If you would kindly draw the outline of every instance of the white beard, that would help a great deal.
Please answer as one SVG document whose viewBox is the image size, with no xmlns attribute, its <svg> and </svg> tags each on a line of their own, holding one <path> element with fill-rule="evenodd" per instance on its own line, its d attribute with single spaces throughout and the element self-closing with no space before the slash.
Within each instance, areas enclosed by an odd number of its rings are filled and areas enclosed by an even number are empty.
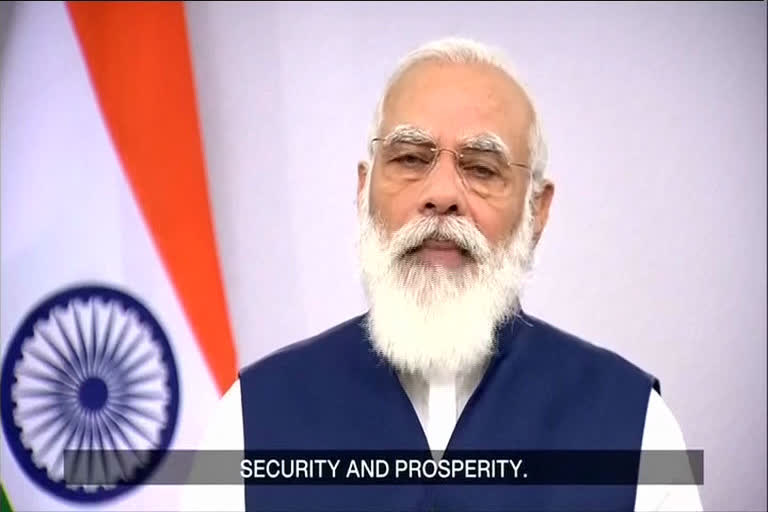
<svg viewBox="0 0 768 512">
<path fill-rule="evenodd" d="M 374 349 L 398 370 L 428 376 L 437 374 L 450 375 L 469 371 L 486 362 L 496 347 L 496 329 L 518 312 L 520 295 L 532 264 L 533 256 L 533 218 L 529 188 L 521 221 L 514 234 L 494 248 L 473 224 L 465 218 L 456 216 L 421 217 L 408 223 L 388 238 L 370 210 L 369 204 L 371 171 L 369 171 L 359 207 L 360 236 L 359 253 L 363 283 L 370 305 L 366 328 Z M 455 270 L 425 265 L 405 253 L 428 238 L 448 238 L 467 250 L 472 259 L 471 263 Z"/>
</svg>

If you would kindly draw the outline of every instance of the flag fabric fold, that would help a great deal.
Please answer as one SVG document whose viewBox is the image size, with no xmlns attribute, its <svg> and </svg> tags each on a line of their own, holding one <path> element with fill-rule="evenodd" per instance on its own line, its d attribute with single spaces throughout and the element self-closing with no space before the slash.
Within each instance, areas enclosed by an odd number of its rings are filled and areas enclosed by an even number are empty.
<svg viewBox="0 0 768 512">
<path fill-rule="evenodd" d="M 130 482 L 131 486 L 67 486 L 61 454 L 65 450 L 155 449 L 196 448 L 219 397 L 236 379 L 237 358 L 228 312 L 211 212 L 183 4 L 176 2 L 138 3 L 87 2 L 67 3 L 17 3 L 7 38 L 1 96 L 2 262 L 0 333 L 2 345 L 1 401 L 3 430 L 1 479 L 10 498 L 18 510 L 81 510 L 86 503 L 102 510 L 174 509 L 180 489 L 173 486 L 141 486 L 141 479 L 163 462 L 162 457 L 107 463 L 104 459 L 88 458 L 88 471 Z M 4 495 L 3 511 L 11 506 Z"/>
</svg>

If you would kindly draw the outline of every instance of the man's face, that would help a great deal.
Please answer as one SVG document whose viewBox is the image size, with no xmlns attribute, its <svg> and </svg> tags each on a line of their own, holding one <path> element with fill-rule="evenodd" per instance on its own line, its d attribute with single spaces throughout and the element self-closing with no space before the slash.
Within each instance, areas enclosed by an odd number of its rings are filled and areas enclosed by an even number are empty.
<svg viewBox="0 0 768 512">
<path fill-rule="evenodd" d="M 530 105 L 517 84 L 491 67 L 421 63 L 406 73 L 391 91 L 385 103 L 372 172 L 360 164 L 358 195 L 360 229 L 360 252 L 362 276 L 371 307 L 367 327 L 375 349 L 399 369 L 424 373 L 465 371 L 483 362 L 493 351 L 496 327 L 515 313 L 518 299 L 529 269 L 534 244 L 544 223 L 553 188 L 547 183 L 542 194 L 531 201 L 529 171 L 506 162 L 528 162 L 528 134 L 532 115 Z M 460 158 L 444 150 L 431 159 L 435 146 L 461 154 Z"/>
<path fill-rule="evenodd" d="M 476 138 L 496 138 L 504 145 L 509 161 L 527 163 L 529 158 L 528 135 L 533 113 L 525 94 L 515 82 L 498 70 L 485 65 L 459 65 L 427 62 L 418 65 L 407 72 L 390 92 L 384 106 L 380 137 L 386 137 L 406 126 L 427 134 L 439 147 L 457 151 Z M 511 237 L 521 221 L 526 193 L 530 178 L 529 170 L 515 166 L 506 169 L 506 185 L 502 193 L 480 194 L 470 185 L 473 178 L 463 177 L 452 154 L 446 151 L 439 153 L 433 168 L 420 179 L 395 179 L 385 169 L 393 164 L 382 150 L 385 140 L 376 149 L 371 185 L 370 206 L 388 237 L 415 218 L 432 215 L 464 217 L 480 231 L 491 247 L 496 247 Z M 427 241 L 413 252 L 413 257 L 425 264 L 457 269 L 471 263 L 471 257 L 453 244 Z M 361 167 L 359 178 L 359 193 L 363 190 L 366 175 Z"/>
</svg>

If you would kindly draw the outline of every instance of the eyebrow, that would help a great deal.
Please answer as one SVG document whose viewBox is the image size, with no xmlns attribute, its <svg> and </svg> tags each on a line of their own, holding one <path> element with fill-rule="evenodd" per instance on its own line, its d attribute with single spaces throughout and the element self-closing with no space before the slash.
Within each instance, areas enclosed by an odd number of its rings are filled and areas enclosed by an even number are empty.
<svg viewBox="0 0 768 512">
<path fill-rule="evenodd" d="M 463 139 L 461 146 L 468 149 L 473 149 L 483 151 L 491 151 L 503 154 L 509 156 L 510 154 L 508 147 L 498 135 L 490 132 L 486 132 Z"/>
<path fill-rule="evenodd" d="M 384 139 L 388 144 L 395 143 L 426 144 L 435 144 L 434 139 L 429 132 L 421 128 L 411 125 L 404 124 L 396 126 Z"/>
<path fill-rule="evenodd" d="M 431 145 L 438 146 L 434 138 L 429 131 L 414 125 L 408 124 L 397 125 L 383 140 L 388 144 L 397 143 L 406 143 L 422 145 Z M 511 154 L 505 142 L 496 134 L 492 132 L 483 132 L 478 134 L 467 137 L 460 140 L 460 145 L 462 148 L 493 152 L 498 153 L 506 158 L 511 158 Z"/>
</svg>

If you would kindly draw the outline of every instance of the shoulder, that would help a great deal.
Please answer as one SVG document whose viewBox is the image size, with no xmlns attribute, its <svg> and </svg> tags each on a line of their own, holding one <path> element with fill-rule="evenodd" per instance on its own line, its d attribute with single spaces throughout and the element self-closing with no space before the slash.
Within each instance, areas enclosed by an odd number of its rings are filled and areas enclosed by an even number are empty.
<svg viewBox="0 0 768 512">
<path fill-rule="evenodd" d="M 542 359 L 545 364 L 550 365 L 555 364 L 559 371 L 573 371 L 578 373 L 589 372 L 601 372 L 612 376 L 619 375 L 624 375 L 647 382 L 658 392 L 660 392 L 660 384 L 657 378 L 619 354 L 613 351 L 577 336 L 534 316 L 524 313 L 519 316 L 519 328 L 528 335 L 523 337 L 529 340 L 534 357 Z"/>
<path fill-rule="evenodd" d="M 672 411 L 660 395 L 655 390 L 650 393 L 647 411 L 643 442 L 643 450 L 686 450 L 686 444 L 680 424 Z"/>
<path fill-rule="evenodd" d="M 213 411 L 200 446 L 200 450 L 241 450 L 243 443 L 241 393 L 240 380 L 237 378 L 221 398 Z"/>
<path fill-rule="evenodd" d="M 641 448 L 643 452 L 662 451 L 683 451 L 688 449 L 681 427 L 672 411 L 656 391 L 652 391 L 649 398 L 646 419 Z M 703 509 L 697 485 L 664 484 L 642 484 L 637 487 L 635 510 L 654 510 L 658 511 L 679 510 L 701 511 Z M 701 467 L 696 470 L 691 467 L 688 477 L 694 482 L 696 473 L 700 475 Z M 641 458 L 641 467 L 643 463 Z"/>
<path fill-rule="evenodd" d="M 239 373 L 242 381 L 259 376 L 280 375 L 301 371 L 318 370 L 338 363 L 344 356 L 344 352 L 349 352 L 358 348 L 365 331 L 363 323 L 365 315 L 358 315 L 313 336 L 285 346 L 250 364 L 241 369 Z"/>
</svg>

